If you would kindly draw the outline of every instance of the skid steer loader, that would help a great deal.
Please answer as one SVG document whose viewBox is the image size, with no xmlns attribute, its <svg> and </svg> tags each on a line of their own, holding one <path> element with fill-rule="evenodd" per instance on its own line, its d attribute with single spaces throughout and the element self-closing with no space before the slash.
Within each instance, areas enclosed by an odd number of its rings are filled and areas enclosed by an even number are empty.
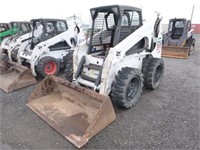
<svg viewBox="0 0 200 150">
<path fill-rule="evenodd" d="M 11 22 L 11 25 L 13 28 L 16 27 L 18 31 L 17 32 L 17 33 L 12 35 L 6 39 L 4 40 L 3 41 L 0 48 L 0 57 L 1 55 L 0 59 L 1 61 L 4 57 L 9 56 L 10 56 L 11 51 L 14 45 L 15 47 L 16 43 L 18 45 L 23 41 L 24 41 L 29 38 L 29 33 L 32 29 L 31 30 L 31 26 L 30 22 Z M 12 59 L 10 58 L 9 58 L 10 60 Z"/>
<path fill-rule="evenodd" d="M 18 33 L 21 34 L 20 29 L 22 26 L 26 26 L 27 29 L 28 25 L 30 30 L 30 22 L 22 21 L 13 21 L 9 23 L 10 29 L 2 33 L 4 36 L 2 37 L 6 37 L 2 40 L 1 47 L 1 49 L 8 49 L 8 45 L 10 41 L 14 38 L 18 36 L 17 32 Z"/>
<path fill-rule="evenodd" d="M 39 74 L 43 76 L 50 75 L 50 74 L 57 75 L 60 69 L 63 62 L 63 57 L 67 54 L 69 49 L 71 49 L 81 41 L 85 40 L 84 37 L 79 37 L 81 36 L 76 37 L 78 33 L 78 36 L 82 31 L 77 24 L 75 19 L 73 23 L 75 25 L 68 28 L 66 20 L 54 19 L 33 19 L 32 21 L 33 29 L 32 33 L 31 38 L 25 41 L 19 46 L 14 47 L 14 48 L 10 53 L 10 49 L 8 52 L 10 60 L 6 63 L 2 63 L 0 66 L 2 66 L 0 78 L 4 82 L 0 83 L 0 88 L 7 92 L 13 91 L 17 88 L 12 89 L 14 86 L 10 87 L 12 82 L 17 84 L 23 80 L 23 87 L 34 84 L 37 82 L 34 76 L 36 76 Z M 9 76 L 13 76 L 19 80 L 19 82 L 17 82 L 14 80 L 11 82 L 6 82 L 6 81 Z M 35 35 L 36 28 L 41 28 L 42 32 L 38 32 L 42 34 L 35 36 Z M 16 68 L 21 65 L 22 65 L 25 70 Z M 12 61 L 16 61 L 19 65 L 14 65 L 13 66 L 14 62 L 10 63 Z M 2 65 L 6 64 L 6 66 Z M 25 78 L 28 76 L 29 78 Z M 32 82 L 28 81 L 31 80 Z"/>
<path fill-rule="evenodd" d="M 63 58 L 68 54 L 69 49 L 73 51 L 74 47 L 84 41 L 85 39 L 81 25 L 77 25 L 76 20 L 76 16 L 73 23 L 68 25 L 67 24 L 66 20 L 50 19 L 45 19 L 47 20 L 41 19 L 37 20 L 33 23 L 33 27 L 35 27 L 40 22 L 43 26 L 44 32 L 37 38 L 36 39 L 32 38 L 30 44 L 29 41 L 23 43 L 20 47 L 18 51 L 17 57 L 18 63 L 23 64 L 30 66 L 33 76 L 37 76 L 39 74 L 43 76 L 44 77 L 47 75 L 57 75 L 59 72 L 60 68 L 64 66 L 63 64 L 64 62 Z M 78 36 L 81 35 L 83 36 Z"/>
<path fill-rule="evenodd" d="M 175 18 L 169 20 L 168 31 L 168 32 L 163 35 L 163 42 L 162 53 L 162 57 L 181 58 L 185 59 L 186 58 L 194 51 L 195 45 L 195 40 L 193 37 L 193 30 L 191 27 L 191 21 L 184 18 Z"/>
<path fill-rule="evenodd" d="M 143 25 L 142 13 L 141 9 L 135 7 L 119 5 L 111 5 L 109 6 L 104 6 L 91 9 L 92 23 L 92 28 L 88 33 L 90 38 L 75 48 L 73 55 L 73 61 L 66 64 L 66 77 L 73 74 L 73 82 L 66 81 L 72 78 L 66 80 L 53 76 L 49 76 L 45 78 L 30 96 L 27 106 L 42 118 L 77 147 L 79 148 L 86 144 L 90 138 L 91 138 L 115 120 L 116 116 L 111 101 L 115 102 L 120 106 L 126 108 L 130 108 L 136 104 L 142 92 L 143 84 L 150 89 L 157 89 L 163 76 L 164 64 L 161 58 L 162 44 L 162 36 L 160 33 L 160 26 L 161 18 L 155 15 L 155 20 L 146 21 Z"/>
<path fill-rule="evenodd" d="M 36 80 L 33 78 L 32 77 L 31 73 L 27 68 L 14 63 L 12 61 L 8 60 L 9 48 L 9 45 L 19 37 L 22 35 L 27 33 L 31 31 L 31 27 L 30 22 L 18 21 L 16 22 L 12 22 L 10 23 L 11 29 L 7 31 L 9 31 L 11 36 L 4 38 L 4 39 L 1 44 L 0 49 L 0 88 L 7 92 L 13 91 L 13 90 L 24 87 L 24 86 L 36 83 Z"/>
</svg>

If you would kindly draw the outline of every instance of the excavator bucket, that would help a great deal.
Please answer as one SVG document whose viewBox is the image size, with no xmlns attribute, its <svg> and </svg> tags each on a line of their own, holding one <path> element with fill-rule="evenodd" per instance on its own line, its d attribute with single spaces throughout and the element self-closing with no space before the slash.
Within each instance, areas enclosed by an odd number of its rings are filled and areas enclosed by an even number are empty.
<svg viewBox="0 0 200 150">
<path fill-rule="evenodd" d="M 186 59 L 188 57 L 189 51 L 189 47 L 185 47 L 171 46 L 162 46 L 162 57 L 177 58 Z"/>
<path fill-rule="evenodd" d="M 79 86 L 69 82 L 61 78 L 53 76 L 47 76 L 41 82 L 29 98 L 27 106 L 32 110 L 55 129 L 67 139 L 77 147 L 80 148 L 88 142 L 88 140 L 98 133 L 115 120 L 116 116 L 109 96 L 105 96 L 97 93 L 91 90 Z"/>
<path fill-rule="evenodd" d="M 32 76 L 31 71 L 31 70 L 24 66 L 22 66 L 16 63 L 9 61 L 0 61 L 0 88 L 4 90 L 6 92 L 10 92 L 15 90 L 21 88 L 37 83 L 36 79 Z"/>
</svg>

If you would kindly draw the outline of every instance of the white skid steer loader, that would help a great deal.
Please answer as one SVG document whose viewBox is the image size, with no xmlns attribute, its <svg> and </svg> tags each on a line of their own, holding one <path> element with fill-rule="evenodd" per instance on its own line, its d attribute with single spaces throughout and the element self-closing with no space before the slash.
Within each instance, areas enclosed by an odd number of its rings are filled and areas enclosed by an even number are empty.
<svg viewBox="0 0 200 150">
<path fill-rule="evenodd" d="M 10 36 L 5 38 L 2 42 L 0 48 L 0 60 L 4 59 L 9 54 L 8 50 L 10 50 L 10 46 L 17 42 L 18 44 L 21 40 L 22 41 L 28 38 L 29 36 L 28 32 L 32 31 L 31 30 L 31 26 L 30 22 L 27 22 L 20 21 L 16 22 L 10 22 L 10 26 L 11 26 L 13 31 L 13 35 Z"/>
<path fill-rule="evenodd" d="M 10 82 L 1 82 L 0 86 L 4 91 L 9 92 L 19 88 L 34 84 L 36 81 L 34 76 L 40 75 L 44 76 L 49 75 L 58 75 L 59 71 L 63 64 L 63 58 L 67 55 L 69 50 L 73 50 L 75 45 L 77 45 L 81 42 L 85 40 L 84 34 L 82 37 L 78 36 L 82 31 L 82 28 L 77 25 L 76 21 L 76 17 L 73 22 L 74 26 L 71 25 L 69 29 L 67 25 L 66 20 L 56 19 L 33 19 L 32 21 L 33 29 L 31 38 L 25 41 L 19 46 L 15 47 L 10 54 L 10 58 L 13 59 L 3 63 L 3 67 L 1 71 L 0 79 L 6 81 L 8 77 Z M 35 36 L 38 27 L 42 30 L 41 34 Z M 18 86 L 18 82 L 22 82 L 22 85 Z M 23 66 L 19 68 L 25 68 L 23 69 L 18 69 L 17 66 Z M 16 65 L 11 61 L 17 61 Z M 16 86 L 11 86 L 14 82 Z M 28 75 L 29 79 L 24 77 Z M 11 87 L 15 87 L 14 89 Z"/>
<path fill-rule="evenodd" d="M 40 23 L 44 25 L 44 30 L 45 30 L 40 37 L 36 39 L 32 38 L 32 40 L 30 44 L 28 44 L 24 42 L 19 49 L 18 54 L 18 62 L 22 64 L 29 64 L 32 72 L 33 76 L 37 76 L 37 72 L 38 73 L 43 76 L 50 75 L 57 75 L 64 61 L 63 59 L 68 53 L 69 49 L 73 50 L 73 47 L 80 43 L 78 42 L 83 42 L 85 39 L 84 34 L 82 34 L 83 36 L 82 37 L 78 39 L 77 36 L 83 32 L 79 26 L 75 23 L 73 21 L 73 27 L 72 25 L 68 26 L 71 28 L 68 28 L 65 20 L 61 20 L 55 19 L 49 20 L 40 19 L 35 21 L 33 25 L 37 23 Z"/>
<path fill-rule="evenodd" d="M 72 143 L 79 148 L 83 146 L 91 138 L 115 120 L 115 115 L 111 100 L 120 106 L 126 108 L 130 108 L 136 104 L 142 92 L 143 84 L 150 89 L 154 89 L 158 88 L 164 72 L 164 64 L 161 58 L 162 44 L 162 36 L 160 33 L 160 26 L 161 18 L 157 15 L 154 20 L 146 21 L 143 25 L 142 13 L 141 9 L 135 7 L 118 5 L 113 5 L 109 6 L 104 6 L 90 9 L 93 23 L 92 28 L 88 32 L 90 38 L 85 42 L 80 44 L 75 50 L 73 54 L 73 62 L 66 64 L 66 77 L 70 77 L 73 73 L 73 82 L 69 82 L 60 78 L 53 76 L 47 76 L 35 90 L 29 98 L 28 107 L 36 113 Z"/>
<path fill-rule="evenodd" d="M 10 42 L 9 46 L 7 51 L 9 60 L 12 61 L 16 62 L 18 61 L 17 59 L 17 55 L 19 48 L 23 42 L 30 40 L 33 38 L 35 38 L 39 37 L 40 33 L 41 35 L 43 31 L 42 30 L 42 26 L 38 26 L 34 31 L 34 35 L 32 37 L 32 33 L 33 31 L 30 32 L 21 36 L 20 37 L 15 39 Z"/>
</svg>

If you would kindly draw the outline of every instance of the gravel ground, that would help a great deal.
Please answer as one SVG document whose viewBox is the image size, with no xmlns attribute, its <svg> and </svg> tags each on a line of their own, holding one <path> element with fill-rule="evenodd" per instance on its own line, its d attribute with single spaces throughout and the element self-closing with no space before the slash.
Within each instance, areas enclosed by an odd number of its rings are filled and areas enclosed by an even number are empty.
<svg viewBox="0 0 200 150">
<path fill-rule="evenodd" d="M 134 108 L 127 110 L 121 109 L 114 105 L 115 111 L 117 117 L 115 121 L 96 136 L 91 139 L 82 149 L 200 149 L 200 35 L 196 36 L 196 50 L 187 60 L 165 58 L 165 72 L 163 82 L 159 89 L 152 91 L 144 90 L 140 100 Z M 35 87 L 35 85 L 7 94 L 0 89 L 0 123 L 1 127 L 0 134 L 0 149 L 75 149 L 75 147 L 57 132 L 47 124 L 34 113 L 26 107 L 27 99 Z"/>
</svg>

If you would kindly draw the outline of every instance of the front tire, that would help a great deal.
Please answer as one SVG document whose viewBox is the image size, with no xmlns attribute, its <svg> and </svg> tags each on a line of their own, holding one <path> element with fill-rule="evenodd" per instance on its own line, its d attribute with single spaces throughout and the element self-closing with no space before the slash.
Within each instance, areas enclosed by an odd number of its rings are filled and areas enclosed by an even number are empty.
<svg viewBox="0 0 200 150">
<path fill-rule="evenodd" d="M 57 61 L 58 60 L 52 57 L 46 56 L 48 57 L 44 57 L 38 62 L 37 69 L 38 73 L 39 73 L 44 77 L 48 75 L 58 75 L 58 74 L 60 70 L 60 63 Z"/>
<path fill-rule="evenodd" d="M 195 39 L 191 37 L 186 41 L 186 43 L 185 47 L 188 47 L 189 48 L 188 55 L 188 56 L 192 54 L 192 53 L 195 49 Z"/>
<path fill-rule="evenodd" d="M 71 82 L 72 82 L 73 78 L 73 51 L 69 51 L 69 53 L 64 57 L 64 61 L 66 65 L 65 67 L 64 74 L 64 75 L 66 79 L 67 80 Z"/>
<path fill-rule="evenodd" d="M 143 69 L 144 79 L 144 84 L 147 89 L 149 89 L 154 90 L 158 88 L 163 77 L 164 71 L 164 61 L 160 58 L 152 58 L 148 63 Z"/>
<path fill-rule="evenodd" d="M 113 83 L 111 96 L 113 101 L 120 106 L 124 108 L 130 108 L 134 106 L 136 104 L 140 97 L 142 92 L 143 84 L 143 79 L 141 71 L 140 71 L 137 69 L 126 67 L 124 68 L 122 68 L 115 77 L 115 81 Z"/>
</svg>

